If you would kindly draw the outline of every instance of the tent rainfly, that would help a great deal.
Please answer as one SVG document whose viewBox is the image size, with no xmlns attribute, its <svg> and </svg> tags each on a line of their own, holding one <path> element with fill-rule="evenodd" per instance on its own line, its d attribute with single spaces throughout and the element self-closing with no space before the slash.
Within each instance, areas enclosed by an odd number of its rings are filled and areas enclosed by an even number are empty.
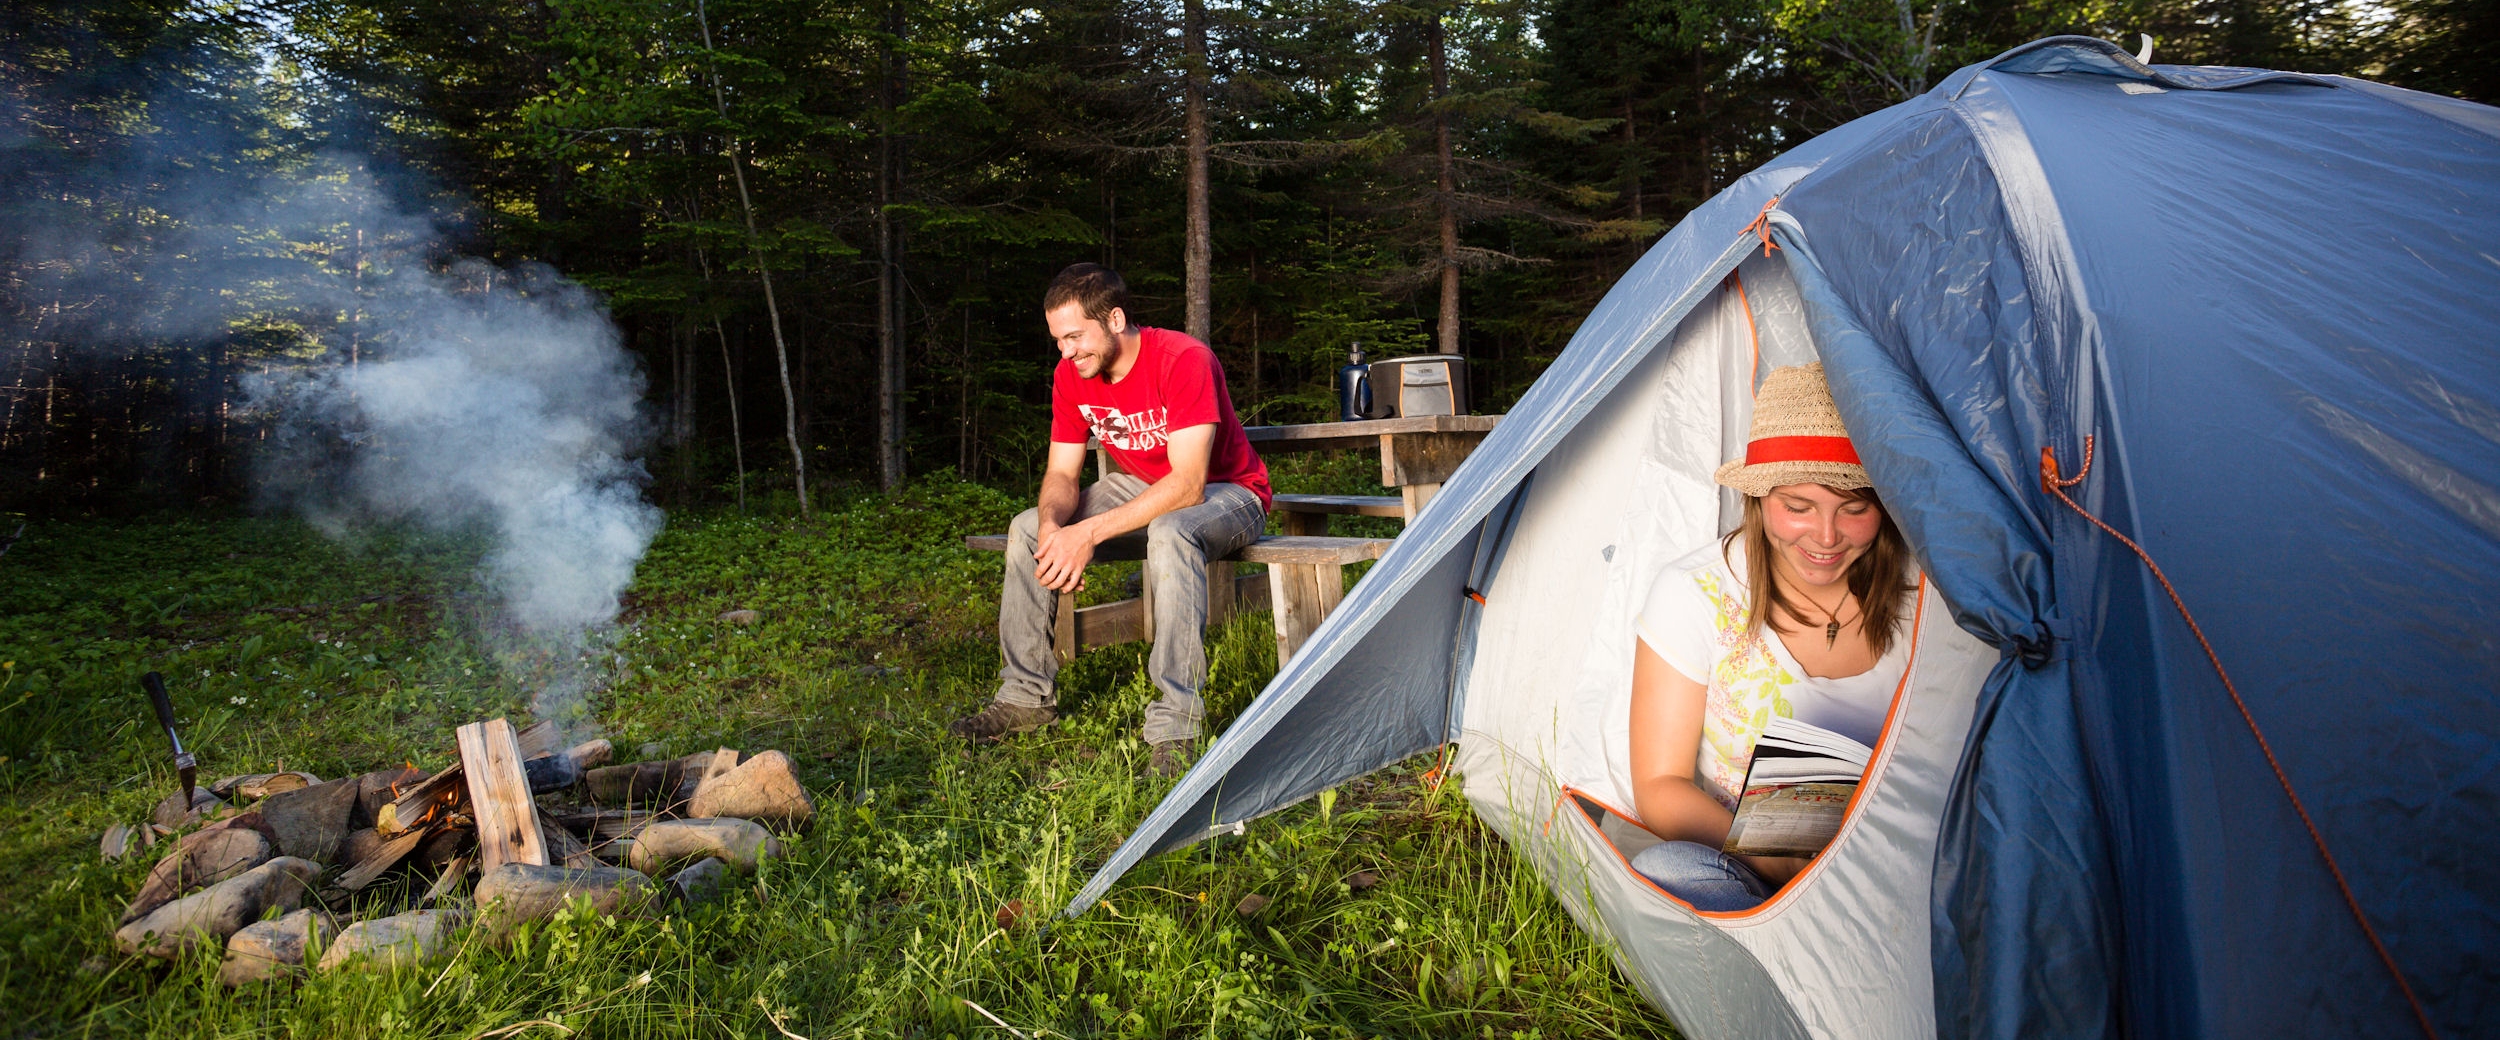
<svg viewBox="0 0 2500 1040">
<path fill-rule="evenodd" d="M 1079 914 L 1142 857 L 1200 840 L 1422 750 L 1456 741 L 1467 795 L 1660 1009 L 1690 1038 L 2500 1036 L 2500 628 L 2486 622 L 2500 607 L 2500 110 L 2342 77 L 2147 64 L 2103 41 L 2061 36 L 1958 70 L 1925 95 L 1825 133 L 1751 173 L 1690 214 L 1611 289 L 1561 355 L 1332 616 L 1072 902 Z M 1755 381 L 1772 367 L 1820 359 L 1870 473 L 1923 564 L 1911 665 L 1846 826 L 1814 866 L 1757 910 L 1699 914 L 1627 869 L 1647 834 L 1628 818 L 1625 726 L 1634 616 L 1660 566 L 1731 527 L 1738 503 L 1709 474 L 1741 450 Z"/>
</svg>

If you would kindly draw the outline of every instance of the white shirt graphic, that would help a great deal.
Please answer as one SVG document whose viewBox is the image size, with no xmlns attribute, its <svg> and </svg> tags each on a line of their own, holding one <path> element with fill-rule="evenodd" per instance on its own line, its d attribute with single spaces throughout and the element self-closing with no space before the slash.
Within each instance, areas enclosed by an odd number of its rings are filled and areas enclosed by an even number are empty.
<svg viewBox="0 0 2500 1040">
<path fill-rule="evenodd" d="M 1161 447 L 1167 442 L 1168 424 L 1168 407 L 1157 406 L 1134 413 L 1127 413 L 1110 406 L 1081 404 L 1076 407 L 1093 435 L 1104 444 L 1123 451 L 1138 452 L 1150 451 Z"/>
</svg>

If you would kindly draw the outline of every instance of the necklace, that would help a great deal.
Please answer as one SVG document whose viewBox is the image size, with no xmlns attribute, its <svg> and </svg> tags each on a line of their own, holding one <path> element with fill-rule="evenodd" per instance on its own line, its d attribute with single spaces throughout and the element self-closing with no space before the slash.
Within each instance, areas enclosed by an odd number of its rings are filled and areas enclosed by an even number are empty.
<svg viewBox="0 0 2500 1040">
<path fill-rule="evenodd" d="M 1836 645 L 1836 640 L 1842 624 L 1837 616 L 1837 608 L 1827 608 L 1812 598 L 1799 591 L 1800 598 L 1805 598 L 1818 609 L 1826 614 L 1827 622 L 1825 628 L 1826 633 L 1827 651 Z M 1844 589 L 1839 606 L 1846 607 L 1848 598 L 1848 592 Z"/>
</svg>

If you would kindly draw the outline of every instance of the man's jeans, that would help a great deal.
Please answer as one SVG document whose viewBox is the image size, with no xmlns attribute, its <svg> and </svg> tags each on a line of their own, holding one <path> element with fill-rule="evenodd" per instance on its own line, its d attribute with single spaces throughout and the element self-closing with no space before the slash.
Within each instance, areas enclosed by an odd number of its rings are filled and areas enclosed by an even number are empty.
<svg viewBox="0 0 2500 1040">
<path fill-rule="evenodd" d="M 1156 516 L 1143 532 L 1133 532 L 1107 544 L 1145 542 L 1144 579 L 1151 592 L 1155 638 L 1147 668 L 1161 696 L 1144 711 L 1144 738 L 1149 744 L 1198 738 L 1205 708 L 1199 692 L 1207 671 L 1202 632 L 1208 615 L 1207 561 L 1228 555 L 1260 538 L 1266 518 L 1256 493 L 1231 483 L 1209 483 L 1202 504 Z M 1052 638 L 1058 594 L 1042 586 L 1036 575 L 1038 509 L 1027 509 L 1011 524 L 998 626 L 1002 659 L 1000 703 L 1056 708 L 1055 677 L 1059 669 Z M 1126 473 L 1114 473 L 1082 491 L 1074 521 L 1106 512 L 1136 498 L 1151 485 Z"/>
</svg>

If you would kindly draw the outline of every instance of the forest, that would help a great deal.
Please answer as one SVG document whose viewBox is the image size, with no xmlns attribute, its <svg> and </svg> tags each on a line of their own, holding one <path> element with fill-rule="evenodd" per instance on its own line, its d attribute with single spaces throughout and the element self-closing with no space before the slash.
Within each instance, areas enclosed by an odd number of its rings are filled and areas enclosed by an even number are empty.
<svg viewBox="0 0 2500 1040">
<path fill-rule="evenodd" d="M 1036 303 L 1051 272 L 1082 259 L 1123 269 L 1145 320 L 1212 343 L 1248 423 L 1306 421 L 1333 414 L 1329 378 L 1349 350 L 1462 353 L 1473 364 L 1478 411 L 1498 412 L 1532 381 L 1608 284 L 1686 210 L 1789 144 L 1919 92 L 1950 69 L 2040 36 L 2072 32 L 2154 47 L 2155 60 L 2346 73 L 2485 101 L 2500 100 L 2500 8 L 2486 0 L 1891 0 L 1181 0 L 1083 0 L 1037 7 L 991 0 L 545 0 L 507 5 L 446 0 L 27 0 L 0 21 L 0 509 L 91 512 L 252 499 L 306 457 L 276 385 L 394 355 L 415 332 L 394 286 L 428 272 L 530 295 L 560 285 L 613 321 L 637 405 L 625 442 L 658 505 L 807 508 L 808 486 L 889 488 L 928 472 L 1024 487 L 1039 467 L 1049 354 Z"/>
</svg>

